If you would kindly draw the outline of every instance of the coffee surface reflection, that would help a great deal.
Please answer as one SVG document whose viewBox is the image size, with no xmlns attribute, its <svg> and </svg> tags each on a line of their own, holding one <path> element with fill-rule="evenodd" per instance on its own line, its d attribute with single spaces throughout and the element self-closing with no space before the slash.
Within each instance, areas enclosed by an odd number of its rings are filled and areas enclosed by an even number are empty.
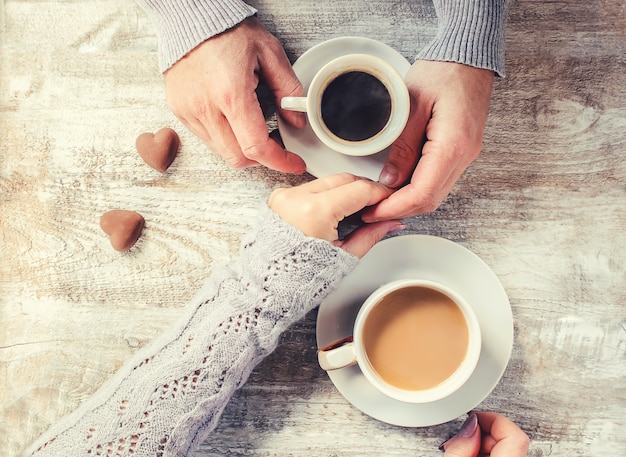
<svg viewBox="0 0 626 457">
<path fill-rule="evenodd" d="M 374 136 L 384 129 L 388 122 L 391 115 L 391 97 L 385 85 L 376 77 L 368 73 L 360 71 L 349 71 L 338 76 L 330 82 L 324 91 L 321 102 L 321 118 L 329 130 L 339 138 L 349 141 L 363 141 Z"/>
</svg>

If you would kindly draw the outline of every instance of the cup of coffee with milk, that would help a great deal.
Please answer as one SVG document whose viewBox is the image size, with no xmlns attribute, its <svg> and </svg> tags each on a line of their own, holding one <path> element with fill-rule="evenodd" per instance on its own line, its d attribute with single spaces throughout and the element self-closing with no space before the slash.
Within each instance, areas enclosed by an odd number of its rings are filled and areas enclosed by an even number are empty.
<svg viewBox="0 0 626 457">
<path fill-rule="evenodd" d="M 356 364 L 372 385 L 383 394 L 396 400 L 414 404 L 435 402 L 451 395 L 467 382 L 477 365 L 481 350 L 481 332 L 478 320 L 473 310 L 463 297 L 447 286 L 430 280 L 402 279 L 384 285 L 377 289 L 365 300 L 357 315 L 352 334 L 318 351 L 318 359 L 321 367 L 326 370 L 333 370 Z"/>
<path fill-rule="evenodd" d="M 323 66 L 314 76 L 309 86 L 305 97 L 285 97 L 281 99 L 281 108 L 288 110 L 306 112 L 310 126 L 319 140 L 330 148 L 340 153 L 352 156 L 364 156 L 378 153 L 392 144 L 402 132 L 408 120 L 410 109 L 410 100 L 405 81 L 395 68 L 384 60 L 372 55 L 364 54 L 349 54 L 334 59 Z"/>
</svg>

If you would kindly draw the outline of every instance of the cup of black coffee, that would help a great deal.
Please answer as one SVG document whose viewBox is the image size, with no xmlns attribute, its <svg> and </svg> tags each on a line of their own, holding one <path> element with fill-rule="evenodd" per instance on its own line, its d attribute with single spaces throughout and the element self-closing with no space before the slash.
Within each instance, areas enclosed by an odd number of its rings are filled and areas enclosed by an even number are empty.
<svg viewBox="0 0 626 457">
<path fill-rule="evenodd" d="M 382 59 L 368 54 L 349 54 L 337 58 L 324 65 L 313 78 L 308 88 L 306 97 L 285 97 L 280 101 L 283 109 L 306 112 L 310 126 L 320 141 L 333 150 L 350 156 L 363 156 L 377 153 L 390 146 L 403 130 L 408 119 L 410 107 L 408 90 L 403 78 L 394 67 Z"/>
</svg>

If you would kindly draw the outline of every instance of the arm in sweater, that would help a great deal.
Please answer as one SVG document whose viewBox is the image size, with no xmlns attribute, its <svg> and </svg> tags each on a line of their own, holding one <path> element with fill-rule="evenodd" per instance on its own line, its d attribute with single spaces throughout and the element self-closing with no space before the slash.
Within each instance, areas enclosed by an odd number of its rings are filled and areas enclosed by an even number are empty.
<svg viewBox="0 0 626 457">
<path fill-rule="evenodd" d="M 163 73 L 194 48 L 204 41 L 233 27 L 252 15 L 256 14 L 256 10 L 240 0 L 136 0 L 137 4 L 146 12 L 156 26 L 158 38 L 158 45 L 159 67 Z"/>
<path fill-rule="evenodd" d="M 239 259 L 214 273 L 187 307 L 180 320 L 151 344 L 139 352 L 77 410 L 57 423 L 25 452 L 28 457 L 104 456 L 133 457 L 186 457 L 216 425 L 222 412 L 235 390 L 244 384 L 253 368 L 277 346 L 281 333 L 320 303 L 339 281 L 356 266 L 358 259 L 389 231 L 404 227 L 397 221 L 388 221 L 359 227 L 343 240 L 338 239 L 337 224 L 345 217 L 388 196 L 390 191 L 382 185 L 347 174 L 333 175 L 292 188 L 275 190 L 261 209 L 257 226 L 242 242 Z"/>
<path fill-rule="evenodd" d="M 427 47 L 420 52 L 418 59 L 456 62 L 479 68 L 493 70 L 498 76 L 504 76 L 505 72 L 504 58 L 505 52 L 505 38 L 507 18 L 507 6 L 508 0 L 435 0 L 434 3 L 439 21 L 439 29 L 436 37 Z"/>
<path fill-rule="evenodd" d="M 285 150 L 269 137 L 265 120 L 255 93 L 259 78 L 265 79 L 277 102 L 284 96 L 300 95 L 303 89 L 278 41 L 255 19 L 242 20 L 254 12 L 237 0 L 167 0 L 139 0 L 158 20 L 162 45 L 160 55 L 164 64 L 166 89 L 171 109 L 209 148 L 234 167 L 241 167 L 259 164 L 284 172 L 302 173 L 307 166 L 297 154 Z M 507 0 L 434 0 L 439 20 L 439 30 L 436 37 L 418 56 L 405 78 L 412 100 L 411 114 L 404 132 L 395 142 L 379 178 L 380 183 L 400 191 L 364 216 L 370 221 L 408 217 L 436 209 L 448 195 L 463 172 L 480 153 L 495 75 L 503 75 Z M 278 109 L 282 119 L 295 127 L 303 127 L 306 119 L 299 113 Z M 241 24 L 221 34 L 230 24 Z"/>
<path fill-rule="evenodd" d="M 319 304 L 340 280 L 355 267 L 359 259 L 326 241 L 305 236 L 297 229 L 283 221 L 265 205 L 260 213 L 258 227 L 243 240 L 239 259 L 213 275 L 187 307 L 180 321 L 149 346 L 140 351 L 74 413 L 64 418 L 32 445 L 25 455 L 34 457 L 103 456 L 156 457 L 173 456 L 186 457 L 216 425 L 223 410 L 235 390 L 245 382 L 253 368 L 276 347 L 282 332 Z"/>
</svg>

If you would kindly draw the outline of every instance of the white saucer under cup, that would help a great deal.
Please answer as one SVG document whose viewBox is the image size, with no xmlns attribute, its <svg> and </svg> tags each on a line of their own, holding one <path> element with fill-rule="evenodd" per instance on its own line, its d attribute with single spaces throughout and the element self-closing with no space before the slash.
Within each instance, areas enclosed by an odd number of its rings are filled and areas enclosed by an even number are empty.
<svg viewBox="0 0 626 457">
<path fill-rule="evenodd" d="M 298 129 L 290 126 L 278 115 L 278 126 L 280 134 L 286 149 L 301 156 L 306 163 L 308 172 L 317 178 L 341 172 L 347 172 L 377 181 L 383 166 L 389 154 L 389 148 L 372 155 L 360 157 L 353 157 L 342 154 L 333 150 L 319 141 L 308 123 L 304 128 Z M 309 49 L 297 59 L 293 66 L 295 72 L 307 92 L 314 75 L 327 63 L 336 58 L 349 54 L 369 54 L 380 58 L 388 62 L 404 77 L 410 68 L 410 63 L 399 53 L 388 45 L 368 38 L 356 37 L 340 37 L 323 42 Z"/>
<path fill-rule="evenodd" d="M 374 418 L 393 425 L 413 427 L 422 427 L 445 423 L 462 415 L 473 409 L 484 400 L 498 383 L 509 361 L 513 343 L 513 320 L 508 298 L 499 280 L 489 267 L 477 256 L 459 244 L 442 238 L 424 235 L 407 235 L 387 239 L 377 244 L 364 256 L 359 264 L 322 303 L 319 309 L 317 323 L 317 341 L 319 349 L 351 334 L 356 316 L 363 301 L 380 285 L 400 279 L 419 278 L 441 283 L 454 289 L 466 299 L 475 312 L 481 328 L 482 340 L 481 354 L 476 369 L 464 386 L 447 398 L 428 404 L 414 404 L 401 402 L 387 397 L 374 388 L 356 365 L 328 372 L 330 379 L 345 398 L 358 409 Z"/>
</svg>

